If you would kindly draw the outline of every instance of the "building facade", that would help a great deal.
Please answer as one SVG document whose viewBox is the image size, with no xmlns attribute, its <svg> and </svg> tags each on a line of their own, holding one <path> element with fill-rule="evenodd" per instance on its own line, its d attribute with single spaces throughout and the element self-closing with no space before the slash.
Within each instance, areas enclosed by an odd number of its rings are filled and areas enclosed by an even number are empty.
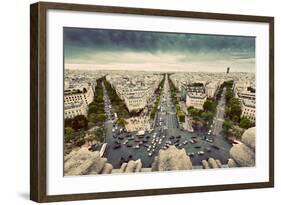
<svg viewBox="0 0 281 205">
<path fill-rule="evenodd" d="M 81 100 L 79 104 L 79 102 L 77 103 L 70 103 L 65 105 L 64 108 L 64 118 L 67 119 L 73 118 L 78 115 L 84 115 L 86 118 L 87 114 L 87 107 Z"/>
<path fill-rule="evenodd" d="M 65 90 L 64 93 L 64 102 L 65 104 L 74 103 L 78 103 L 81 101 L 82 101 L 87 105 L 88 105 L 92 102 L 94 97 L 94 93 L 93 89 L 91 85 L 90 85 L 86 87 L 82 87 L 71 89 Z"/>
<path fill-rule="evenodd" d="M 129 111 L 129 112 L 133 112 L 133 111 L 137 112 L 143 109 L 144 109 L 147 104 L 147 97 L 144 95 L 142 95 L 137 96 L 124 96 L 124 100 L 127 108 Z"/>
<path fill-rule="evenodd" d="M 88 86 L 71 89 L 68 89 L 64 91 L 64 115 L 65 119 L 69 118 L 73 118 L 78 115 L 82 115 L 87 116 L 88 105 L 93 101 L 94 97 L 94 92 L 92 86 L 89 84 Z"/>
<path fill-rule="evenodd" d="M 250 100 L 249 100 L 243 99 L 245 100 L 242 100 L 241 106 L 242 112 L 241 117 L 244 117 L 248 119 L 253 123 L 255 123 L 256 114 L 255 111 L 255 103 Z"/>
<path fill-rule="evenodd" d="M 203 106 L 205 102 L 207 99 L 207 95 L 205 93 L 189 92 L 186 95 L 186 105 L 187 107 L 191 107 L 191 106 L 198 109 L 203 110 Z"/>
<path fill-rule="evenodd" d="M 242 81 L 240 82 L 235 83 L 234 90 L 235 97 L 239 99 L 241 106 L 242 112 L 241 117 L 244 117 L 248 119 L 253 123 L 255 123 L 255 106 L 256 98 L 255 87 L 254 89 L 250 81 Z"/>
</svg>

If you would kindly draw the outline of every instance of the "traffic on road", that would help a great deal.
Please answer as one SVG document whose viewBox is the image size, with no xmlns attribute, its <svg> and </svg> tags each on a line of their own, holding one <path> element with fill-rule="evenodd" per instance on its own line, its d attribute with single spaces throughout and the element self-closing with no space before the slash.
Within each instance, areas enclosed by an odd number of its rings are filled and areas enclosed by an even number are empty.
<svg viewBox="0 0 281 205">
<path fill-rule="evenodd" d="M 168 149 L 169 146 L 173 145 L 180 149 L 185 149 L 187 154 L 191 158 L 193 165 L 200 165 L 202 160 L 212 157 L 219 160 L 223 163 L 227 163 L 229 156 L 229 150 L 232 146 L 223 137 L 218 134 L 220 128 L 221 130 L 220 120 L 223 114 L 219 111 L 210 130 L 205 131 L 201 129 L 196 130 L 192 133 L 182 129 L 178 121 L 175 108 L 171 98 L 169 84 L 166 76 L 163 89 L 152 130 L 137 132 L 129 132 L 114 123 L 115 117 L 110 101 L 105 88 L 104 94 L 105 110 L 107 116 L 107 120 L 105 123 L 105 141 L 108 145 L 106 153 L 107 160 L 116 168 L 119 168 L 123 163 L 132 160 L 141 159 L 143 167 L 151 167 L 154 157 L 157 156 L 159 151 Z M 224 102 L 222 101 L 217 105 L 223 107 Z"/>
</svg>

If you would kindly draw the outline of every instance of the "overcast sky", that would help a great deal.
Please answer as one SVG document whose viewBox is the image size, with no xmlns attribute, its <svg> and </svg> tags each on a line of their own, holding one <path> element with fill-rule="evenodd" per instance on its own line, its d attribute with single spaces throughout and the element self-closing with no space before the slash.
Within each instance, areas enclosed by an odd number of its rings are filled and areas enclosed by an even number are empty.
<svg viewBox="0 0 281 205">
<path fill-rule="evenodd" d="M 117 70 L 172 71 L 184 71 L 189 72 L 193 71 L 220 72 L 225 72 L 227 67 L 231 67 L 231 71 L 242 72 L 255 72 L 255 37 L 249 37 L 228 36 L 210 35 L 188 34 L 150 32 L 113 30 L 77 28 L 64 28 L 64 47 L 65 69 L 89 69 L 98 70 L 102 69 Z"/>
</svg>

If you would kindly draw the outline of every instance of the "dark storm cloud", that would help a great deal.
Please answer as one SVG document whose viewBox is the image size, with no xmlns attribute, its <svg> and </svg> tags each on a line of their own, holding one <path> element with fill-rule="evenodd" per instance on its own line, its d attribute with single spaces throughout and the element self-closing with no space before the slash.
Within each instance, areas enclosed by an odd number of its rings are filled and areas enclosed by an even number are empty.
<svg viewBox="0 0 281 205">
<path fill-rule="evenodd" d="M 188 34 L 135 31 L 75 28 L 64 28 L 64 51 L 65 63 L 73 69 L 87 67 L 91 66 L 91 69 L 120 69 L 129 68 L 132 70 L 157 70 L 161 69 L 183 71 L 193 71 L 197 70 L 222 72 L 227 67 L 231 66 L 233 70 L 239 71 L 254 72 L 255 68 L 255 38 L 251 37 L 216 35 Z"/>
<path fill-rule="evenodd" d="M 93 29 L 64 28 L 64 39 L 66 48 L 74 48 L 71 54 L 75 53 L 75 48 L 89 49 L 93 51 L 104 50 L 127 50 L 136 51 L 159 52 L 174 52 L 172 51 L 181 52 L 185 51 L 194 52 L 222 52 L 220 51 L 229 52 L 239 52 L 251 54 L 251 58 L 255 50 L 255 37 L 249 37 L 226 36 L 210 35 L 186 34 L 165 33 L 155 32 L 126 31 L 116 30 Z"/>
</svg>

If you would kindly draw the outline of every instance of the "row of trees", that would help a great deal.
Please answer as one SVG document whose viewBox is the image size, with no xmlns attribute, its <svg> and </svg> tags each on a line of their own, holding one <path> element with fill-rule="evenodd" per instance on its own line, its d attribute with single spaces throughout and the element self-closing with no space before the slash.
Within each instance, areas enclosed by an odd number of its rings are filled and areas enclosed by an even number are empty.
<svg viewBox="0 0 281 205">
<path fill-rule="evenodd" d="M 97 84 L 95 88 L 95 93 L 93 103 L 92 101 L 89 105 L 88 112 L 88 120 L 94 124 L 95 125 L 102 125 L 106 119 L 106 117 L 104 109 L 104 96 L 102 84 L 102 78 L 101 78 L 97 80 Z"/>
<path fill-rule="evenodd" d="M 158 88 L 156 89 L 154 93 L 156 97 L 152 110 L 150 114 L 150 119 L 152 120 L 154 119 L 159 105 L 160 97 L 162 93 L 164 85 L 165 79 L 165 74 L 163 74 L 163 77 L 159 84 Z"/>
<path fill-rule="evenodd" d="M 71 127 L 67 127 L 65 128 L 64 141 L 67 143 L 72 142 L 73 145 L 78 146 L 82 146 L 86 141 L 91 142 L 94 140 L 95 140 L 98 142 L 103 142 L 105 139 L 105 129 L 102 127 L 98 127 L 91 133 L 86 135 L 87 132 L 83 130 L 84 131 L 75 132 Z"/>
<path fill-rule="evenodd" d="M 187 110 L 189 114 L 195 122 L 198 121 L 203 121 L 206 126 L 209 126 L 213 120 L 213 119 L 215 115 L 217 103 L 212 99 L 208 99 L 204 102 L 203 106 L 203 110 L 198 110 L 200 109 L 195 108 L 192 106 L 188 107 Z"/>
<path fill-rule="evenodd" d="M 178 118 L 180 122 L 184 122 L 185 120 L 185 116 L 184 112 L 180 109 L 180 107 L 178 99 L 176 95 L 178 91 L 178 90 L 170 78 L 170 73 L 168 76 L 168 81 L 171 93 L 171 95 L 173 103 L 176 107 L 176 113 Z"/>
<path fill-rule="evenodd" d="M 106 89 L 111 102 L 113 108 L 116 113 L 117 113 L 119 119 L 120 118 L 126 118 L 130 117 L 130 114 L 126 107 L 125 103 L 123 102 L 117 94 L 115 89 L 113 88 L 112 87 L 110 83 L 103 77 L 103 79 L 102 79 Z"/>
<path fill-rule="evenodd" d="M 226 87 L 225 100 L 226 100 L 225 113 L 225 120 L 223 124 L 223 130 L 226 135 L 230 135 L 231 134 L 237 136 L 235 137 L 239 137 L 240 133 L 239 134 L 235 134 L 235 126 L 239 126 L 241 128 L 247 129 L 253 126 L 253 124 L 249 119 L 241 117 L 242 111 L 241 104 L 239 99 L 234 97 L 233 88 L 233 80 L 229 81 L 224 82 L 223 87 Z"/>
<path fill-rule="evenodd" d="M 82 138 L 84 129 L 85 130 L 88 129 L 88 122 L 87 118 L 83 115 L 80 115 L 76 116 L 72 119 L 65 119 L 64 122 L 64 140 L 65 142 L 69 142 L 72 140 L 76 140 Z"/>
<path fill-rule="evenodd" d="M 87 129 L 88 127 L 88 122 L 87 118 L 83 115 L 78 115 L 76 116 L 72 119 L 65 119 L 64 123 L 64 127 L 66 128 L 70 128 L 74 131 L 78 131 L 82 129 Z"/>
</svg>

